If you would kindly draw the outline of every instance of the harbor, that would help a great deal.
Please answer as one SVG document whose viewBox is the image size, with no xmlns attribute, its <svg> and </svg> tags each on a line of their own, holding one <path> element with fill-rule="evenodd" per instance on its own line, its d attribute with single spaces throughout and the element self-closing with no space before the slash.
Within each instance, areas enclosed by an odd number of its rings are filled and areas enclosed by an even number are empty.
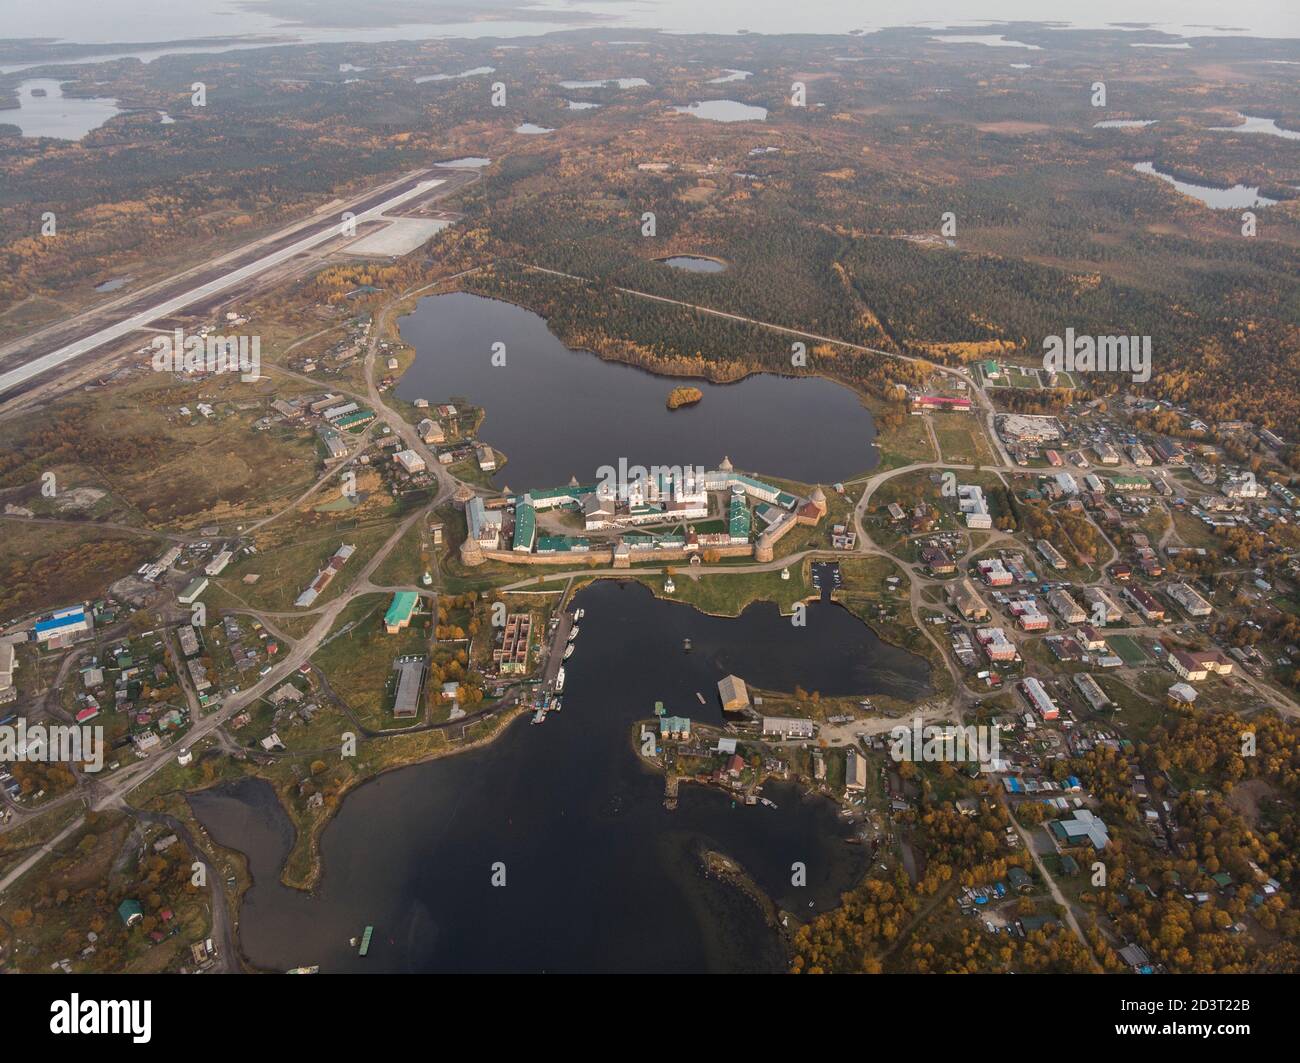
<svg viewBox="0 0 1300 1063">
<path fill-rule="evenodd" d="M 698 872 L 697 847 L 727 854 L 784 911 L 826 910 L 863 875 L 870 855 L 866 846 L 844 844 L 853 831 L 833 802 L 775 778 L 764 782 L 757 810 L 718 786 L 680 786 L 675 810 L 665 811 L 665 779 L 647 766 L 629 736 L 657 702 L 705 727 L 723 730 L 728 723 L 714 690 L 721 677 L 736 673 L 760 689 L 789 691 L 815 677 L 826 689 L 850 686 L 863 696 L 927 685 L 924 661 L 875 639 L 868 628 L 832 606 L 809 607 L 810 636 L 779 660 L 769 650 L 774 637 L 789 640 L 790 624 L 774 607 L 724 619 L 655 596 L 640 584 L 599 581 L 582 589 L 571 604 L 587 610 L 580 622 L 567 611 L 556 617 L 539 691 L 551 695 L 573 623 L 582 628 L 563 692 L 564 716 L 536 727 L 521 719 L 489 746 L 387 773 L 349 793 L 320 837 L 322 875 L 311 895 L 282 885 L 280 872 L 295 835 L 273 789 L 252 779 L 191 795 L 195 815 L 218 843 L 246 852 L 253 883 L 240 909 L 240 943 L 251 963 L 272 970 L 315 964 L 325 973 L 373 971 L 780 971 L 786 966 L 781 941 L 746 894 Z M 384 931 L 364 958 L 347 941 L 368 923 Z M 789 868 L 796 859 L 808 865 L 808 886 L 792 888 Z M 505 863 L 511 888 L 492 888 L 490 867 Z M 572 928 L 610 927 L 603 935 Z"/>
<path fill-rule="evenodd" d="M 551 622 L 550 634 L 540 675 L 540 681 L 536 686 L 530 703 L 533 710 L 531 724 L 538 725 L 544 723 L 550 713 L 562 711 L 563 703 L 561 696 L 568 678 L 568 662 L 576 652 L 580 627 L 579 622 L 585 614 L 585 610 L 579 607 L 574 609 L 561 608 Z"/>
</svg>

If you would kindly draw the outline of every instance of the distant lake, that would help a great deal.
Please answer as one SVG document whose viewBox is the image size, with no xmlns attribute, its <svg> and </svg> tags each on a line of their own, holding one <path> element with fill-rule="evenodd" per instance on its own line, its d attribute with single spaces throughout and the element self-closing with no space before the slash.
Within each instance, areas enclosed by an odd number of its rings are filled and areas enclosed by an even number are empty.
<svg viewBox="0 0 1300 1063">
<path fill-rule="evenodd" d="M 1157 177 L 1173 185 L 1179 192 L 1192 197 L 1214 209 L 1239 209 L 1274 205 L 1279 201 L 1260 195 L 1258 187 L 1236 185 L 1229 188 L 1218 188 L 1179 180 L 1168 174 L 1156 170 L 1152 162 L 1134 164 L 1135 171 Z"/>
<path fill-rule="evenodd" d="M 460 292 L 421 298 L 415 311 L 399 321 L 402 339 L 416 349 L 416 359 L 397 384 L 396 395 L 407 402 L 421 397 L 437 403 L 459 396 L 487 410 L 480 438 L 505 452 L 509 460 L 493 479 L 520 491 L 566 484 L 572 475 L 591 483 L 599 467 L 626 458 L 630 464 L 705 465 L 713 469 L 726 454 L 737 468 L 810 483 L 833 483 L 871 469 L 879 462 L 872 416 L 852 390 L 825 379 L 757 374 L 733 385 L 690 381 L 703 392 L 702 402 L 670 412 L 665 405 L 671 387 L 687 382 L 566 348 L 537 314 L 512 304 Z M 490 351 L 494 342 L 506 343 L 507 365 L 493 366 Z"/>
<path fill-rule="evenodd" d="M 240 909 L 240 942 L 254 964 L 273 969 L 319 963 L 325 972 L 512 971 L 774 971 L 784 969 L 783 950 L 755 904 L 733 887 L 702 875 L 696 854 L 702 847 L 731 855 L 778 905 L 802 918 L 827 910 L 870 869 L 869 849 L 844 843 L 848 829 L 829 799 L 802 796 L 792 784 L 770 783 L 763 790 L 779 807 L 738 805 L 720 790 L 683 784 L 676 811 L 662 808 L 663 777 L 643 767 L 630 738 L 634 721 L 652 717 L 654 700 L 697 721 L 721 723 L 715 683 L 730 671 L 769 689 L 888 691 L 917 698 L 930 692 L 926 662 L 876 638 L 869 628 L 835 603 L 810 604 L 805 629 L 794 628 L 771 603 L 757 603 L 738 618 L 710 617 L 680 603 L 656 599 L 641 585 L 601 580 L 580 592 L 574 603 L 587 611 L 568 672 L 563 711 L 532 727 L 524 716 L 488 747 L 382 775 L 349 794 L 321 837 L 322 878 L 311 896 L 280 886 L 279 871 L 294 834 L 268 783 L 253 779 L 189 796 L 194 813 L 218 843 L 247 853 L 254 882 Z M 376 927 L 367 958 L 347 943 L 368 925 Z M 791 863 L 807 865 L 808 886 L 791 886 Z M 491 887 L 492 864 L 505 864 L 506 886 Z"/>
<path fill-rule="evenodd" d="M 1230 127 L 1211 127 L 1211 131 L 1216 131 L 1270 135 L 1287 139 L 1300 140 L 1300 131 L 1289 130 L 1278 126 L 1274 119 L 1259 117 L 1253 117 L 1238 113 L 1238 117 L 1242 119 L 1242 124 Z"/>
<path fill-rule="evenodd" d="M 514 128 L 514 132 L 518 134 L 535 135 L 545 134 L 553 132 L 553 128 L 544 127 L 531 123 L 524 123 Z"/>
<path fill-rule="evenodd" d="M 462 157 L 454 159 L 438 162 L 433 165 L 450 168 L 482 168 L 490 165 L 491 159 L 484 157 Z"/>
<path fill-rule="evenodd" d="M 564 80 L 559 83 L 561 87 L 568 89 L 590 89 L 606 87 L 615 87 L 623 89 L 648 86 L 649 82 L 640 77 L 616 77 L 607 79 L 586 81 L 578 80 Z"/>
<path fill-rule="evenodd" d="M 1030 50 L 1041 50 L 1040 46 L 1008 39 L 1003 35 L 942 35 L 932 37 L 931 40 L 941 43 L 966 44 L 974 44 L 995 47 L 1012 47 Z"/>
<path fill-rule="evenodd" d="M 711 79 L 706 83 L 713 84 L 721 84 L 744 80 L 752 76 L 752 72 L 738 69 L 729 69 L 719 76 Z"/>
<path fill-rule="evenodd" d="M 699 256 L 683 255 L 657 260 L 671 267 L 697 273 L 714 273 L 723 272 L 727 268 L 725 263 L 715 259 Z"/>
<path fill-rule="evenodd" d="M 1093 128 L 1106 129 L 1115 128 L 1119 129 L 1128 128 L 1138 128 L 1147 127 L 1156 124 L 1158 120 L 1113 119 L 1109 120 L 1105 120 L 1094 123 Z"/>
<path fill-rule="evenodd" d="M 47 137 L 77 141 L 121 112 L 116 98 L 64 96 L 61 81 L 53 79 L 30 79 L 20 82 L 17 88 L 19 108 L 0 111 L 0 124 L 17 125 L 24 137 Z"/>
<path fill-rule="evenodd" d="M 487 65 L 452 74 L 442 73 L 415 77 L 413 80 L 417 83 L 434 82 L 467 78 L 486 75 L 494 72 L 495 68 Z"/>
<path fill-rule="evenodd" d="M 1114 29 L 1141 22 L 1170 33 L 1197 37 L 1242 35 L 1290 38 L 1298 36 L 1292 3 L 1266 3 L 1233 10 L 1234 27 L 1222 28 L 1223 0 L 1184 0 L 1174 8 L 1165 0 L 1097 0 L 1085 6 L 1063 0 L 1003 0 L 996 11 L 972 11 L 968 0 L 942 0 L 926 6 L 925 14 L 896 5 L 845 4 L 842 0 L 810 0 L 795 5 L 785 0 L 751 0 L 743 4 L 708 4 L 693 0 L 645 0 L 639 4 L 549 5 L 570 8 L 576 17 L 564 20 L 487 19 L 459 22 L 422 22 L 414 4 L 393 6 L 393 19 L 370 15 L 365 4 L 351 5 L 358 24 L 336 25 L 328 4 L 317 13 L 310 4 L 289 5 L 278 15 L 271 6 L 240 0 L 205 0 L 200 4 L 159 3 L 155 0 L 119 0 L 95 5 L 64 0 L 54 3 L 8 3 L 2 32 L 7 39 L 75 40 L 89 45 L 110 42 L 137 42 L 95 56 L 69 55 L 58 62 L 97 61 L 132 55 L 147 63 L 163 55 L 224 52 L 295 42 L 312 44 L 382 42 L 401 40 L 539 37 L 563 29 L 655 26 L 663 34 L 835 34 L 868 33 L 922 19 L 931 27 L 957 27 L 972 21 L 972 14 L 995 15 L 1006 23 L 1051 22 L 1063 27 Z M 1 73 L 46 61 L 40 50 L 27 57 L 15 43 L 7 51 L 8 66 L 0 66 Z M 204 43 L 205 38 L 242 37 L 243 41 L 225 44 Z M 611 46 L 647 43 L 621 39 L 604 42 Z M 608 9 L 579 15 L 591 7 Z"/>
<path fill-rule="evenodd" d="M 593 102 L 566 100 L 568 110 L 583 110 L 599 108 L 601 104 Z"/>
<path fill-rule="evenodd" d="M 765 120 L 768 112 L 764 107 L 745 104 L 734 100 L 711 100 L 694 102 L 688 106 L 677 106 L 672 109 L 677 113 L 687 114 L 703 119 L 726 123 L 730 122 L 759 121 Z"/>
<path fill-rule="evenodd" d="M 106 293 L 115 291 L 121 288 L 131 281 L 134 278 L 128 277 L 109 279 L 93 287 L 96 292 Z"/>
</svg>

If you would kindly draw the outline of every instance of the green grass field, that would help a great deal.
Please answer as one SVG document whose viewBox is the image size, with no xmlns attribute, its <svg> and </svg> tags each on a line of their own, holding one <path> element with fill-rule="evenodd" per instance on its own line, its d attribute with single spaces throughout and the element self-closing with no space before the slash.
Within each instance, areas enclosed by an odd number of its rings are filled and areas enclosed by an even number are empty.
<svg viewBox="0 0 1300 1063">
<path fill-rule="evenodd" d="M 1107 644 L 1111 651 L 1122 659 L 1125 664 L 1131 667 L 1144 665 L 1150 663 L 1149 657 L 1131 637 L 1123 635 L 1111 635 L 1106 638 Z"/>
</svg>

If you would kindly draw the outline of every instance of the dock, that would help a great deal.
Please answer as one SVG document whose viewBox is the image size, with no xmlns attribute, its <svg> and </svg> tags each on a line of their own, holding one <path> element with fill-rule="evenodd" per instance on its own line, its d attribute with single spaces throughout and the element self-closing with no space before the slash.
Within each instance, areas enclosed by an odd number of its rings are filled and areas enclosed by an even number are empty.
<svg viewBox="0 0 1300 1063">
<path fill-rule="evenodd" d="M 567 608 L 559 613 L 559 621 L 551 637 L 551 643 L 547 651 L 546 662 L 541 675 L 541 689 L 546 690 L 553 689 L 554 681 L 563 662 L 563 655 L 573 623 L 573 615 Z"/>
<path fill-rule="evenodd" d="M 359 956 L 364 957 L 367 955 L 374 929 L 374 927 L 369 925 L 365 927 L 359 950 Z"/>
</svg>

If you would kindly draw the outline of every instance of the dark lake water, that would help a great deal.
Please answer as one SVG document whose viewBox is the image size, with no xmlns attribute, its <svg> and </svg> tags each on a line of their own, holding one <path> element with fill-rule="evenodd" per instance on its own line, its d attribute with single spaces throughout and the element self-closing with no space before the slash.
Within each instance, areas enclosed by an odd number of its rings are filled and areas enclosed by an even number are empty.
<svg viewBox="0 0 1300 1063">
<path fill-rule="evenodd" d="M 247 852 L 255 881 L 241 909 L 241 947 L 255 963 L 272 969 L 319 963 L 324 971 L 777 971 L 786 963 L 782 946 L 755 903 L 734 886 L 703 876 L 697 854 L 703 847 L 730 854 L 781 907 L 807 916 L 830 907 L 867 871 L 868 852 L 844 841 L 846 829 L 832 801 L 800 795 L 794 786 L 769 784 L 764 791 L 778 808 L 736 806 L 720 790 L 683 785 L 677 810 L 664 810 L 662 777 L 645 770 L 629 738 L 632 721 L 652 716 L 655 699 L 692 720 L 720 721 L 715 683 L 731 670 L 759 687 L 920 695 L 929 691 L 925 661 L 882 642 L 838 605 L 811 604 L 806 629 L 795 629 L 772 605 L 757 604 L 736 619 L 709 617 L 683 604 L 656 599 L 641 585 L 599 580 L 576 599 L 588 611 L 568 670 L 563 712 L 534 727 L 523 717 L 489 747 L 383 775 L 350 794 L 322 837 L 323 878 L 312 897 L 279 885 L 279 871 L 293 833 L 268 784 L 255 779 L 190 796 L 194 811 L 217 842 Z M 347 942 L 369 924 L 376 926 L 371 951 L 363 960 Z M 791 863 L 806 863 L 808 886 L 791 886 Z M 506 864 L 506 886 L 489 883 L 495 862 Z"/>
<path fill-rule="evenodd" d="M 417 358 L 396 387 L 398 398 L 439 402 L 458 396 L 488 411 L 479 438 L 505 452 L 509 460 L 494 479 L 519 491 L 562 485 L 573 476 L 589 484 L 603 464 L 617 467 L 621 457 L 633 465 L 702 465 L 714 469 L 726 454 L 737 469 L 810 483 L 829 483 L 848 479 L 874 467 L 878 460 L 872 415 L 851 390 L 825 379 L 761 374 L 726 386 L 691 380 L 705 394 L 701 403 L 671 411 L 665 407 L 669 391 L 686 380 L 661 376 L 565 347 L 537 314 L 518 306 L 467 293 L 423 297 L 414 312 L 400 321 L 401 337 L 417 350 Z M 492 365 L 492 344 L 506 344 L 506 365 Z"/>
</svg>

